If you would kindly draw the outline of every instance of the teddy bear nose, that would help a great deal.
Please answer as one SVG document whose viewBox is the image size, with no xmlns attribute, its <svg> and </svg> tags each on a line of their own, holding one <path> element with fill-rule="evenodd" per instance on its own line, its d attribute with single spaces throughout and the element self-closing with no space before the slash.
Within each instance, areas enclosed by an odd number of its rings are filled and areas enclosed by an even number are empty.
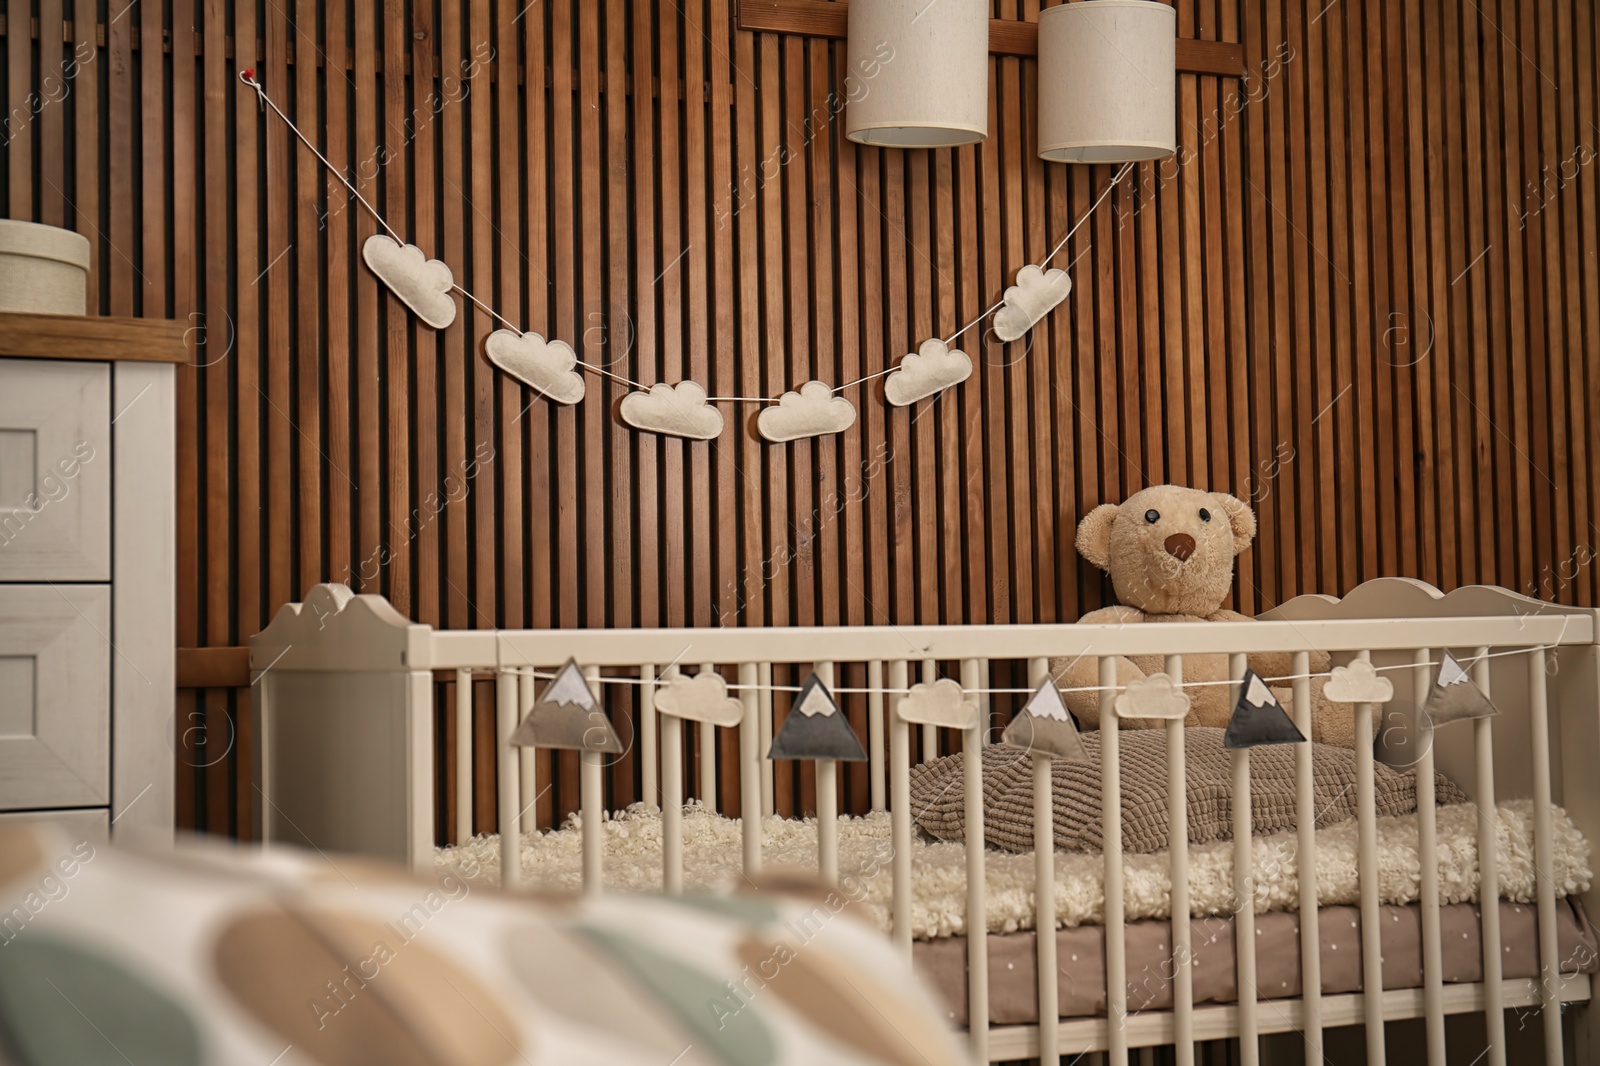
<svg viewBox="0 0 1600 1066">
<path fill-rule="evenodd" d="M 1165 539 L 1164 544 L 1165 550 L 1180 561 L 1186 561 L 1194 552 L 1197 543 L 1190 535 L 1183 533 L 1174 533 Z"/>
</svg>

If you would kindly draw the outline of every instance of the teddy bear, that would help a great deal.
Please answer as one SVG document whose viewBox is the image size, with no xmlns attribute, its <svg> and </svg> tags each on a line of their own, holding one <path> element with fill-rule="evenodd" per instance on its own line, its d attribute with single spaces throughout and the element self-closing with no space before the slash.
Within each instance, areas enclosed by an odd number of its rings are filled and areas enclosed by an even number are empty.
<svg viewBox="0 0 1600 1066">
<path fill-rule="evenodd" d="M 1084 559 L 1110 574 L 1119 605 L 1094 611 L 1079 620 L 1088 624 L 1121 624 L 1150 622 L 1249 621 L 1248 616 L 1221 608 L 1233 581 L 1234 558 L 1253 542 L 1257 521 L 1249 505 L 1230 495 L 1170 485 L 1143 488 L 1120 505 L 1106 504 L 1094 508 L 1079 524 L 1075 545 Z M 1100 706 L 1098 691 L 1070 691 L 1099 685 L 1099 660 L 1091 656 L 1052 659 L 1050 669 L 1070 710 L 1086 728 L 1099 728 Z M 1313 741 L 1349 747 L 1354 745 L 1353 707 L 1328 700 L 1323 693 L 1324 677 L 1311 681 Z M 1187 725 L 1226 727 L 1237 695 L 1233 685 L 1205 685 L 1185 688 L 1192 701 Z M 1267 682 L 1282 705 L 1292 713 L 1291 681 L 1273 682 L 1294 674 L 1291 653 L 1249 654 L 1248 666 Z M 1183 681 L 1225 681 L 1230 675 L 1227 654 L 1184 656 Z M 1118 686 L 1165 669 L 1160 654 L 1116 658 Z M 1327 673 L 1331 661 L 1325 652 L 1310 652 L 1309 673 Z M 1123 727 L 1153 727 L 1165 724 L 1156 720 L 1122 719 Z"/>
</svg>

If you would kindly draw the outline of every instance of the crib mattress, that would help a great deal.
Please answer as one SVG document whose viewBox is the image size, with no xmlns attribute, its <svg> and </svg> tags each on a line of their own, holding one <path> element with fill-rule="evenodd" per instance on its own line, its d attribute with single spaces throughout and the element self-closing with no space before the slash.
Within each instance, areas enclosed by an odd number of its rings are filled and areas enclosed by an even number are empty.
<svg viewBox="0 0 1600 1066">
<path fill-rule="evenodd" d="M 1038 1011 L 1034 931 L 988 936 L 990 1024 L 1036 1024 Z M 1102 1016 L 1106 1013 L 1104 928 L 1088 925 L 1057 930 L 1060 1018 Z M 1151 918 L 1126 924 L 1128 1011 L 1165 1010 L 1172 1008 L 1170 922 Z M 1298 997 L 1302 990 L 1300 915 L 1295 911 L 1256 915 L 1257 999 Z M 1228 916 L 1191 919 L 1194 1003 L 1233 1003 L 1238 995 L 1235 977 L 1235 920 Z M 1358 906 L 1323 906 L 1318 913 L 1323 995 L 1362 991 L 1361 915 Z M 1387 991 L 1423 986 L 1420 906 L 1411 904 L 1380 907 L 1383 985 Z M 936 990 L 956 1024 L 968 1024 L 967 938 L 960 936 L 914 942 L 914 967 Z M 1476 903 L 1459 903 L 1440 907 L 1442 969 L 1445 983 L 1468 983 L 1482 980 L 1481 921 Z M 1509 979 L 1538 977 L 1539 965 L 1535 906 L 1501 901 L 1502 976 Z M 1558 943 L 1563 973 L 1594 973 L 1600 970 L 1600 944 L 1576 899 L 1557 900 Z"/>
</svg>

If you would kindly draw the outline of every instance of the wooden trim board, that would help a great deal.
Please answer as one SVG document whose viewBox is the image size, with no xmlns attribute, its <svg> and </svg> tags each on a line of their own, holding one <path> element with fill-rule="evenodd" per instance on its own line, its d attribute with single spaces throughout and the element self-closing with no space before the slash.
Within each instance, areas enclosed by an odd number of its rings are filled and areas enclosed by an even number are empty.
<svg viewBox="0 0 1600 1066">
<path fill-rule="evenodd" d="M 738 28 L 747 31 L 841 38 L 847 35 L 848 0 L 740 0 L 737 9 Z M 1240 77 L 1245 73 L 1244 46 L 1238 43 L 1180 38 L 1177 42 L 1177 70 L 1182 73 Z M 1002 56 L 1032 57 L 1037 55 L 1037 22 L 995 18 L 990 23 L 990 53 Z"/>
<path fill-rule="evenodd" d="M 242 688 L 250 685 L 249 648 L 241 646 L 225 647 L 178 648 L 176 652 L 176 687 L 181 688 Z"/>
<path fill-rule="evenodd" d="M 174 363 L 187 362 L 187 351 L 184 344 L 187 328 L 185 322 L 160 319 L 0 312 L 0 357 Z"/>
</svg>

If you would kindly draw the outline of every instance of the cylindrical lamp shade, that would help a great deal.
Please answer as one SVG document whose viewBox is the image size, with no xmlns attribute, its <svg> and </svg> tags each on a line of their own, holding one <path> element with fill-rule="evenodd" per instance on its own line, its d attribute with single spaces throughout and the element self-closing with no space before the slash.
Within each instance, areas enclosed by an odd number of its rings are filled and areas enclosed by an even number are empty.
<svg viewBox="0 0 1600 1066">
<path fill-rule="evenodd" d="M 980 142 L 987 137 L 989 4 L 984 0 L 850 0 L 848 11 L 848 63 L 843 86 L 846 102 L 846 135 L 857 143 L 903 148 L 938 148 Z"/>
<path fill-rule="evenodd" d="M 1112 163 L 1160 159 L 1175 153 L 1176 10 L 1153 0 L 1082 0 L 1041 10 L 1039 21 L 1039 156 L 1048 161 L 1086 163 Z"/>
</svg>

